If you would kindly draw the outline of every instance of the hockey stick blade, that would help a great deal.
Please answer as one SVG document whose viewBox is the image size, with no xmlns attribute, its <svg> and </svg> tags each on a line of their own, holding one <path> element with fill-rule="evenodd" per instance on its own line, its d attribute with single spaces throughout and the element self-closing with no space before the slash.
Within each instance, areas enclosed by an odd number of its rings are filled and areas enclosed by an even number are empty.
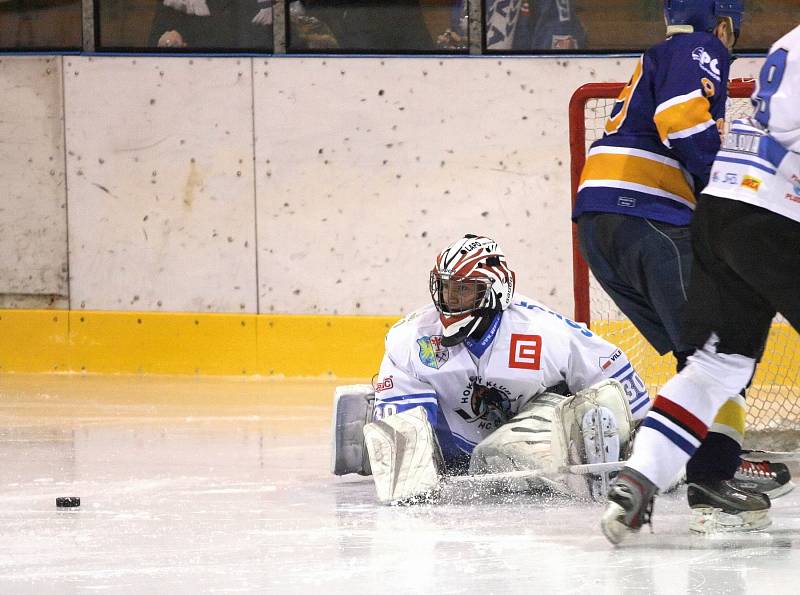
<svg viewBox="0 0 800 595">
<path fill-rule="evenodd" d="M 764 461 L 775 462 L 785 462 L 800 461 L 800 451 L 769 451 L 754 449 L 743 449 L 741 452 L 741 459 L 753 462 L 760 462 Z"/>
<path fill-rule="evenodd" d="M 625 465 L 627 461 L 616 461 L 603 463 L 572 465 L 549 469 L 522 470 L 509 472 L 469 475 L 449 476 L 444 479 L 448 483 L 491 482 L 518 479 L 530 479 L 555 475 L 600 473 L 618 471 Z"/>
</svg>

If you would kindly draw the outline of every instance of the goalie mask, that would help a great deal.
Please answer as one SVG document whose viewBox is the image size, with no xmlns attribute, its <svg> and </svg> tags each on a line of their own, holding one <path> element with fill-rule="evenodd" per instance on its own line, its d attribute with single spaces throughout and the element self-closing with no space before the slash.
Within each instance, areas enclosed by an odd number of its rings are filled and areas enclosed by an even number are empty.
<svg viewBox="0 0 800 595">
<path fill-rule="evenodd" d="M 430 274 L 430 293 L 444 327 L 442 344 L 449 347 L 459 344 L 467 338 L 480 339 L 493 320 L 496 313 L 506 309 L 510 304 L 514 293 L 515 275 L 508 267 L 503 253 L 495 241 L 490 238 L 468 234 L 447 247 L 438 255 L 435 265 Z"/>
</svg>

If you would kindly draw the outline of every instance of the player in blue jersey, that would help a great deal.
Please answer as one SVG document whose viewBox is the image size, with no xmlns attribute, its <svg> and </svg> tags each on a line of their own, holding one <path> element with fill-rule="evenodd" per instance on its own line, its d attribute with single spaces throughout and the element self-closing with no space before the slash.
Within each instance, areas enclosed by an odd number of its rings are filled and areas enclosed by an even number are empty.
<svg viewBox="0 0 800 595">
<path fill-rule="evenodd" d="M 762 68 L 753 97 L 754 117 L 734 121 L 713 164 L 710 184 L 705 188 L 692 223 L 693 267 L 686 313 L 685 340 L 698 348 L 684 369 L 662 387 L 635 440 L 634 452 L 609 493 L 609 503 L 600 523 L 610 542 L 617 543 L 648 520 L 657 488 L 662 489 L 703 440 L 719 407 L 729 395 L 746 386 L 765 344 L 775 312 L 781 312 L 794 328 L 800 331 L 800 296 L 796 288 L 800 270 L 800 110 L 800 25 L 773 44 Z M 691 528 L 698 531 L 757 529 L 769 525 L 769 499 L 762 494 L 747 494 L 731 489 L 726 481 L 703 485 L 689 484 L 688 494 L 693 513 Z"/>
<path fill-rule="evenodd" d="M 720 146 L 720 126 L 724 118 L 731 51 L 739 34 L 743 9 L 742 0 L 664 0 L 668 39 L 643 53 L 630 80 L 618 98 L 606 124 L 604 136 L 591 145 L 581 178 L 573 218 L 577 224 L 581 252 L 599 283 L 659 354 L 674 353 L 679 371 L 694 348 L 681 338 L 681 314 L 685 304 L 692 259 L 689 226 L 699 192 L 706 186 L 715 154 Z M 735 394 L 720 411 L 705 443 L 687 466 L 687 481 L 701 481 L 705 478 L 731 479 L 735 474 L 752 486 L 753 465 L 741 462 L 740 453 L 745 427 L 745 396 Z M 772 491 L 784 483 L 785 465 L 767 464 L 770 472 L 760 475 L 760 490 Z"/>
</svg>

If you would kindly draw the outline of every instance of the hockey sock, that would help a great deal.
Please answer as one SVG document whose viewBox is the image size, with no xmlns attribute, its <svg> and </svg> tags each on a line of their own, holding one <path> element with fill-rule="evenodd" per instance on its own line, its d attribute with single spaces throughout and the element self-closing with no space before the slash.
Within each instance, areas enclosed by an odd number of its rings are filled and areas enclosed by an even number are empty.
<svg viewBox="0 0 800 595">
<path fill-rule="evenodd" d="M 709 427 L 719 409 L 731 394 L 737 394 L 747 384 L 755 364 L 754 360 L 740 355 L 718 354 L 710 349 L 697 350 L 689 359 L 689 365 L 664 385 L 640 429 L 634 444 L 634 450 L 628 466 L 642 473 L 662 490 L 668 487 L 681 468 L 695 452 L 705 438 Z"/>
<path fill-rule="evenodd" d="M 741 461 L 740 456 L 741 446 L 738 442 L 723 434 L 710 431 L 702 444 L 697 450 L 687 464 L 686 469 L 686 478 L 688 482 L 715 480 L 725 480 L 732 479 Z"/>
</svg>

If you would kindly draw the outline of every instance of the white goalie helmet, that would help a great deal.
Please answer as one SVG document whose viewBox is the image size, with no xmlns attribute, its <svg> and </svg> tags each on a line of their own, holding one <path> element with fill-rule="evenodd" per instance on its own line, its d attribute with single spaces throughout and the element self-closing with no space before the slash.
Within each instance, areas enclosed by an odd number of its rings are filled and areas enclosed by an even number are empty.
<svg viewBox="0 0 800 595">
<path fill-rule="evenodd" d="M 508 267 L 504 254 L 496 242 L 488 237 L 467 234 L 443 250 L 437 257 L 435 265 L 430 274 L 430 293 L 444 327 L 442 345 L 452 346 L 464 341 L 468 336 L 478 340 L 490 325 L 496 313 L 506 309 L 510 304 L 515 290 L 515 274 Z"/>
</svg>

